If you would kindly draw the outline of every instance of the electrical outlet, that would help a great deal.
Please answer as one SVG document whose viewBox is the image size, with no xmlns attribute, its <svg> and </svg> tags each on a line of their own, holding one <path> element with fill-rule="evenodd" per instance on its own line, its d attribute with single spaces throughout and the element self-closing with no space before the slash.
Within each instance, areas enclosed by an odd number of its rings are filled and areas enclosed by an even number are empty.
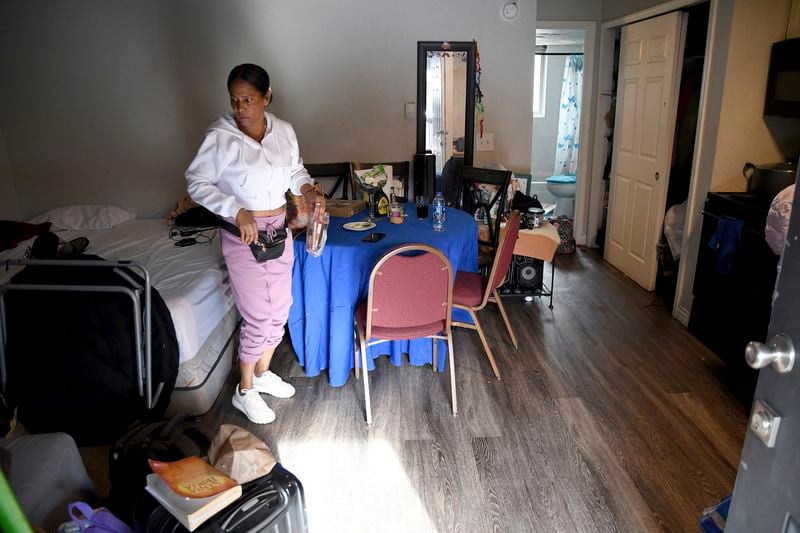
<svg viewBox="0 0 800 533">
<path fill-rule="evenodd" d="M 416 102 L 405 102 L 405 106 L 404 115 L 406 120 L 416 120 Z"/>
<path fill-rule="evenodd" d="M 476 139 L 476 151 L 494 151 L 494 133 L 485 133 L 481 139 L 480 137 Z"/>
</svg>

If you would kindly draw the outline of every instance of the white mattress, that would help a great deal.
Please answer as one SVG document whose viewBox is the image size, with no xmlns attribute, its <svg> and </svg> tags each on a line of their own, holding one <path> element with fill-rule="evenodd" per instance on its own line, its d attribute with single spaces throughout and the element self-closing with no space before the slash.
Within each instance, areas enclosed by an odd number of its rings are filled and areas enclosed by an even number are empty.
<svg viewBox="0 0 800 533">
<path fill-rule="evenodd" d="M 90 243 L 85 253 L 97 255 L 107 260 L 129 260 L 141 263 L 149 270 L 152 284 L 160 293 L 171 313 L 179 345 L 180 363 L 190 360 L 196 355 L 209 336 L 234 304 L 227 273 L 220 249 L 219 240 L 216 236 L 210 244 L 197 244 L 186 247 L 176 247 L 169 237 L 169 227 L 160 219 L 142 219 L 125 222 L 109 230 L 89 231 L 60 231 L 56 232 L 62 240 L 68 241 L 80 236 L 88 237 Z M 22 243 L 14 249 L 0 252 L 0 260 L 24 258 L 25 252 L 32 243 L 32 239 Z M 0 285 L 9 280 L 20 268 L 13 268 L 8 271 L 3 266 L 0 270 Z M 210 230 L 206 235 L 216 235 Z"/>
</svg>

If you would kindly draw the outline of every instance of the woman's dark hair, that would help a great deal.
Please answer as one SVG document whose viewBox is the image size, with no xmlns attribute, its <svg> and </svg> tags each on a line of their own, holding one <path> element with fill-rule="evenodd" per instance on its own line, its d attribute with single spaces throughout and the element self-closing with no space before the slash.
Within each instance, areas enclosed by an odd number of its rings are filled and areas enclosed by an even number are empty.
<svg viewBox="0 0 800 533">
<path fill-rule="evenodd" d="M 245 63 L 235 66 L 231 71 L 228 77 L 227 86 L 229 91 L 233 82 L 239 79 L 246 81 L 258 90 L 262 95 L 266 95 L 270 87 L 270 80 L 269 75 L 266 70 L 259 66 L 254 64 Z"/>
</svg>

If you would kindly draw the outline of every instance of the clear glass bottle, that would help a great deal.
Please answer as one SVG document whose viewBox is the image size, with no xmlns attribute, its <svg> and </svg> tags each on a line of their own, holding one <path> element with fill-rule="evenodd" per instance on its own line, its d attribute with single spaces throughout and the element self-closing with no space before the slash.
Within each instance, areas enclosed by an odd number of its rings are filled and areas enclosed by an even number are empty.
<svg viewBox="0 0 800 533">
<path fill-rule="evenodd" d="M 306 249 L 308 253 L 318 258 L 323 252 L 327 238 L 327 230 L 329 222 L 329 214 L 322 207 L 321 202 L 317 202 L 308 223 L 306 238 Z"/>
<path fill-rule="evenodd" d="M 444 231 L 446 218 L 445 209 L 445 202 L 441 192 L 437 192 L 432 204 L 433 220 L 433 231 Z"/>
</svg>

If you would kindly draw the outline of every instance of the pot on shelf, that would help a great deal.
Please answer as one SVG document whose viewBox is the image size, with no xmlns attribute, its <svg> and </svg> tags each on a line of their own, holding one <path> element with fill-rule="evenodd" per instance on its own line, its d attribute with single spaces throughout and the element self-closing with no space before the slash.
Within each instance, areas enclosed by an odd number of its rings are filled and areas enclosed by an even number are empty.
<svg viewBox="0 0 800 533">
<path fill-rule="evenodd" d="M 792 161 L 778 163 L 762 164 L 745 163 L 742 171 L 748 183 L 748 192 L 774 195 L 778 193 L 786 187 L 794 183 L 797 175 L 797 163 Z"/>
</svg>

